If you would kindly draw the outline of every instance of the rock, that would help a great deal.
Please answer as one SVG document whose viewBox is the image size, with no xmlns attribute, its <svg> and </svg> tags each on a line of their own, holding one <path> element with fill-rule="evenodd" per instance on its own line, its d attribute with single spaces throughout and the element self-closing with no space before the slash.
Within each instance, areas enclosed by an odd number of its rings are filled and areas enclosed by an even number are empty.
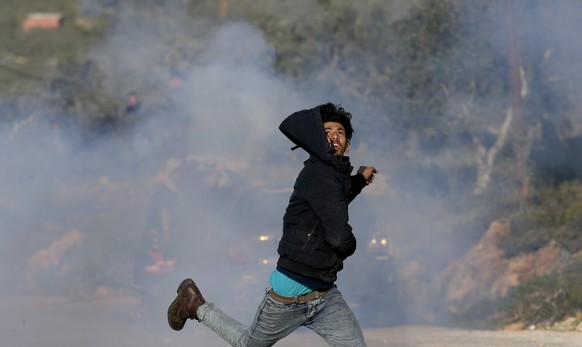
<svg viewBox="0 0 582 347">
<path fill-rule="evenodd" d="M 520 255 L 512 258 L 506 258 L 503 252 L 498 246 L 499 240 L 510 232 L 510 220 L 501 219 L 493 222 L 480 241 L 465 253 L 463 257 L 449 264 L 445 270 L 438 275 L 434 285 L 440 291 L 444 292 L 446 311 L 455 314 L 466 314 L 485 301 L 506 297 L 511 289 L 532 278 L 549 274 L 560 266 L 561 252 L 556 243 L 552 241 L 546 246 L 534 252 Z"/>
<path fill-rule="evenodd" d="M 525 329 L 526 324 L 522 322 L 516 322 L 518 323 L 514 323 L 506 325 L 503 329 L 503 330 L 508 331 L 520 331 Z"/>
<path fill-rule="evenodd" d="M 564 320 L 555 324 L 552 326 L 552 330 L 567 331 L 571 331 L 576 330 L 579 325 L 579 324 L 578 320 L 574 317 L 569 317 Z"/>
</svg>

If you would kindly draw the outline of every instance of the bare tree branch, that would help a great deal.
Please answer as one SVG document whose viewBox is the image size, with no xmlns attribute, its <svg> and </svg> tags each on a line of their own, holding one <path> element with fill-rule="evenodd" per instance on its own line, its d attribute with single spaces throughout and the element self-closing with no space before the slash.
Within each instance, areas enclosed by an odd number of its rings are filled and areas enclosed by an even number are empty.
<svg viewBox="0 0 582 347">
<path fill-rule="evenodd" d="M 481 194 L 485 191 L 489 184 L 491 179 L 491 175 L 495 158 L 500 150 L 506 143 L 513 116 L 512 108 L 508 108 L 504 121 L 498 133 L 496 141 L 491 148 L 487 150 L 482 142 L 477 136 L 473 136 L 473 141 L 477 147 L 476 155 L 477 169 L 477 177 L 473 192 L 476 194 Z"/>
</svg>

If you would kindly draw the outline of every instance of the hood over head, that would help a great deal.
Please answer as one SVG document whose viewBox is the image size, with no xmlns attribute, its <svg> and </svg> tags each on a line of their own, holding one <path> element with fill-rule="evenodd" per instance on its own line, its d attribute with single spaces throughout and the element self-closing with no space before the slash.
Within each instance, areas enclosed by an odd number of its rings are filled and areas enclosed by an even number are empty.
<svg viewBox="0 0 582 347">
<path fill-rule="evenodd" d="M 335 157 L 333 149 L 330 145 L 326 135 L 318 105 L 318 107 L 299 111 L 292 114 L 285 119 L 279 126 L 280 131 L 295 144 L 314 156 L 323 161 L 330 162 L 334 162 Z"/>
</svg>

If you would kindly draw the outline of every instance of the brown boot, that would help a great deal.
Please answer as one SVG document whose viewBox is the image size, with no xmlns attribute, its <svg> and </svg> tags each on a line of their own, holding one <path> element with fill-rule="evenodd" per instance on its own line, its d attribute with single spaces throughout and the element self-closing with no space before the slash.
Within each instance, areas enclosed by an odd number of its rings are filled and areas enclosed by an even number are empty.
<svg viewBox="0 0 582 347">
<path fill-rule="evenodd" d="M 174 330 L 178 331 L 182 329 L 188 319 L 195 319 L 200 321 L 196 314 L 197 309 L 206 302 L 202 296 L 198 288 L 192 279 L 188 278 L 183 281 L 179 286 L 177 292 L 178 294 L 176 298 L 171 304 L 168 309 L 168 320 L 170 327 Z"/>
</svg>

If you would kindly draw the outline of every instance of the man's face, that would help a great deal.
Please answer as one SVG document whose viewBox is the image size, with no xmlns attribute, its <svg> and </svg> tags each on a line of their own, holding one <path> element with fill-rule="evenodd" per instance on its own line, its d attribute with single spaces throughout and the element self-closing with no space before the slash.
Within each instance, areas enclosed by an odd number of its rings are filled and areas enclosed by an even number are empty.
<svg viewBox="0 0 582 347">
<path fill-rule="evenodd" d="M 139 102 L 137 95 L 131 94 L 127 97 L 127 104 L 131 106 L 136 106 Z"/>
<path fill-rule="evenodd" d="M 344 126 L 340 123 L 336 122 L 324 122 L 323 125 L 329 142 L 333 147 L 335 156 L 340 157 L 349 152 L 349 144 L 347 140 Z"/>
</svg>

